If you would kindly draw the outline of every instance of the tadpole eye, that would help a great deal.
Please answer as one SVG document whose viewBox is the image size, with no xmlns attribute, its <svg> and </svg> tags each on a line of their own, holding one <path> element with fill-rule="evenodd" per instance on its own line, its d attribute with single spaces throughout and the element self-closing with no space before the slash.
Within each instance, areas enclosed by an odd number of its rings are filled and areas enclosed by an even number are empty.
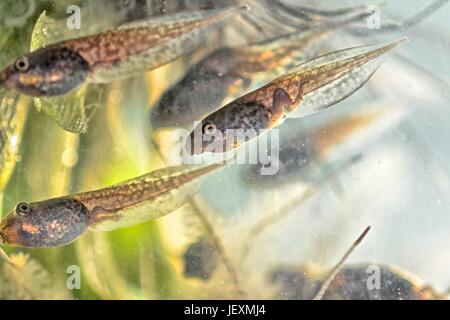
<svg viewBox="0 0 450 320">
<path fill-rule="evenodd" d="M 16 70 L 24 72 L 28 70 L 29 68 L 29 62 L 27 57 L 22 57 L 17 59 L 14 65 L 16 69 Z"/>
<path fill-rule="evenodd" d="M 17 204 L 16 208 L 16 212 L 19 214 L 27 214 L 31 212 L 31 206 L 30 204 L 25 202 L 20 202 L 22 203 Z"/>
<path fill-rule="evenodd" d="M 207 134 L 212 135 L 217 129 L 216 125 L 214 123 L 208 122 L 206 123 L 205 123 L 202 130 L 203 134 Z"/>
</svg>

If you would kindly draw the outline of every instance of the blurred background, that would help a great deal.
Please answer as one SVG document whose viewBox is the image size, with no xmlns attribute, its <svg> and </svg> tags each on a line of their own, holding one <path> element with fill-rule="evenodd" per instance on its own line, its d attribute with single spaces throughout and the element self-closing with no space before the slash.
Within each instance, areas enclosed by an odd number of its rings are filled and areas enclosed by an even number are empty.
<svg viewBox="0 0 450 320">
<path fill-rule="evenodd" d="M 385 266 L 418 288 L 433 287 L 433 298 L 446 298 L 445 292 L 450 286 L 450 211 L 449 117 L 450 97 L 450 8 L 446 1 L 420 0 L 411 5 L 405 0 L 375 2 L 363 1 L 190 1 L 186 0 L 146 1 L 83 1 L 5 0 L 0 3 L 0 68 L 21 54 L 46 43 L 104 31 L 129 21 L 180 12 L 221 7 L 236 3 L 249 3 L 251 10 L 244 17 L 233 19 L 217 32 L 211 34 L 196 52 L 148 73 L 106 85 L 86 85 L 67 97 L 35 100 L 9 92 L 1 92 L 0 179 L 3 217 L 20 201 L 34 201 L 104 187 L 174 163 L 171 154 L 176 141 L 171 138 L 176 126 L 159 128 L 150 119 L 160 99 L 188 70 L 218 47 L 244 47 L 291 32 L 304 32 L 313 26 L 322 26 L 341 18 L 345 8 L 374 4 L 374 14 L 322 37 L 303 50 L 305 57 L 363 44 L 388 42 L 407 35 L 410 41 L 389 54 L 381 67 L 363 88 L 330 109 L 301 119 L 288 119 L 280 128 L 280 149 L 281 171 L 275 176 L 259 176 L 258 165 L 233 165 L 212 176 L 193 200 L 166 217 L 136 226 L 109 232 L 90 232 L 74 243 L 63 247 L 37 250 L 4 247 L 8 254 L 22 268 L 14 269 L 1 261 L 0 292 L 1 299 L 212 299 L 237 298 L 310 299 L 320 283 L 366 226 L 371 225 L 371 231 L 347 261 L 348 266 L 361 264 Z M 248 76 L 253 80 L 250 86 L 227 95 L 222 104 L 263 84 L 274 77 L 274 73 L 261 71 Z M 68 16 L 67 7 L 74 4 L 81 8 L 81 30 L 63 29 Z M 81 269 L 81 288 L 67 289 L 67 268 L 74 265 Z M 337 298 L 360 298 L 350 295 Z M 399 294 L 394 298 L 409 298 Z"/>
</svg>

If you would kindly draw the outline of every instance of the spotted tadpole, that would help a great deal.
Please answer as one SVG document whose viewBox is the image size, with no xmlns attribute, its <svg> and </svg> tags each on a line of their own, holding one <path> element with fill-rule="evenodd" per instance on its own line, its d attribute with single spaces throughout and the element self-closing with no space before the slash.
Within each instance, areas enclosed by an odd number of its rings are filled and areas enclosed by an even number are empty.
<svg viewBox="0 0 450 320">
<path fill-rule="evenodd" d="M 150 173 L 113 186 L 97 190 L 35 202 L 20 202 L 0 223 L 0 240 L 2 244 L 21 247 L 51 247 L 63 245 L 73 242 L 89 229 L 106 231 L 125 227 L 161 217 L 170 213 L 184 204 L 190 197 L 194 196 L 201 184 L 208 175 L 224 166 L 224 162 L 199 165 L 180 165 L 157 170 Z"/>
<path fill-rule="evenodd" d="M 206 152 L 220 153 L 228 151 L 238 147 L 243 143 L 257 137 L 265 131 L 278 126 L 287 118 L 303 117 L 331 106 L 351 95 L 365 84 L 381 64 L 379 57 L 408 39 L 404 38 L 387 45 L 373 45 L 356 47 L 333 52 L 308 61 L 299 65 L 291 72 L 281 76 L 261 87 L 231 102 L 204 118 L 194 129 L 186 141 L 185 147 L 186 151 L 192 154 L 200 154 Z"/>
<path fill-rule="evenodd" d="M 186 12 L 164 17 L 129 23 L 102 33 L 63 41 L 47 45 L 20 57 L 0 71 L 0 86 L 31 96 L 54 96 L 63 95 L 76 88 L 84 82 L 99 83 L 106 83 L 159 67 L 193 51 L 204 40 L 206 33 L 220 27 L 224 21 L 249 8 L 245 6 L 234 6 L 229 8 L 194 12 Z"/>
</svg>

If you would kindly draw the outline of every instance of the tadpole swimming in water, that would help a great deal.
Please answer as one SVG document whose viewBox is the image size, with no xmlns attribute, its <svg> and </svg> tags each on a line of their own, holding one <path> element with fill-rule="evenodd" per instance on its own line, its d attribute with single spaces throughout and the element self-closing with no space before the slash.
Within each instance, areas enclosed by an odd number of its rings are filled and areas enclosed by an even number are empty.
<svg viewBox="0 0 450 320">
<path fill-rule="evenodd" d="M 194 129 L 186 141 L 185 148 L 190 154 L 200 154 L 204 152 L 225 152 L 238 147 L 243 143 L 258 136 L 266 130 L 279 126 L 288 117 L 302 117 L 328 107 L 344 99 L 360 88 L 380 66 L 379 57 L 406 40 L 408 40 L 405 38 L 387 45 L 364 46 L 341 50 L 324 55 L 301 64 L 292 72 L 279 77 L 264 86 L 233 101 L 204 118 Z"/>
<path fill-rule="evenodd" d="M 96 230 L 111 230 L 141 223 L 147 220 L 161 217 L 175 210 L 186 202 L 186 200 L 193 196 L 203 177 L 224 165 L 220 163 L 205 165 L 181 165 L 157 170 L 150 173 L 113 186 L 102 189 L 30 203 L 22 202 L 0 222 L 0 240 L 2 244 L 23 247 L 53 247 L 67 244 L 74 241 L 89 229 Z"/>
<path fill-rule="evenodd" d="M 54 96 L 63 95 L 76 88 L 84 82 L 105 83 L 156 68 L 168 63 L 185 54 L 192 52 L 201 43 L 206 31 L 216 28 L 229 17 L 244 10 L 248 6 L 236 6 L 223 9 L 205 11 L 180 13 L 172 16 L 151 19 L 143 21 L 133 22 L 99 34 L 72 39 L 48 45 L 17 58 L 15 62 L 0 71 L 0 86 L 31 96 Z"/>
</svg>

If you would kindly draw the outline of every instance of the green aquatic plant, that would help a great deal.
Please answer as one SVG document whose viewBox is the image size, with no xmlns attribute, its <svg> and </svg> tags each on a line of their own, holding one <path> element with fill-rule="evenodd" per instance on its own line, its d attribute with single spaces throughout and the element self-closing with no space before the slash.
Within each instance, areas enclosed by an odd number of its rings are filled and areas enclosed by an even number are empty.
<svg viewBox="0 0 450 320">
<path fill-rule="evenodd" d="M 13 254 L 9 257 L 9 262 L 4 262 L 0 274 L 0 299 L 71 299 L 71 294 L 64 281 L 56 281 L 46 269 L 28 255 L 20 251 L 19 253 Z"/>
</svg>

